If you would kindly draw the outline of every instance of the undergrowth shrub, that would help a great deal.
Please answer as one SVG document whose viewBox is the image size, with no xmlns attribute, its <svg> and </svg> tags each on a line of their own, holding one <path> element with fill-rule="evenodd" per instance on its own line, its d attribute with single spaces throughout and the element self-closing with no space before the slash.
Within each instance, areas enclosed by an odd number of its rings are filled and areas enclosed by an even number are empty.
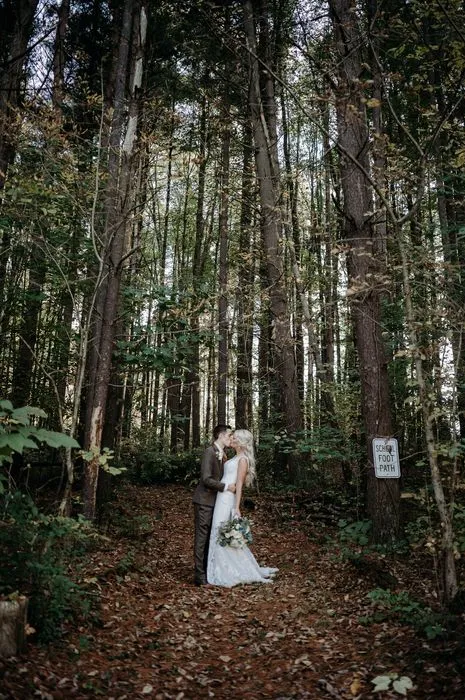
<svg viewBox="0 0 465 700">
<path fill-rule="evenodd" d="M 372 524 L 371 520 L 363 520 L 350 522 L 345 519 L 341 519 L 338 523 L 339 531 L 339 539 L 341 543 L 347 544 L 351 544 L 359 546 L 364 546 L 369 544 L 371 528 Z"/>
<path fill-rule="evenodd" d="M 465 553 L 465 505 L 462 503 L 455 503 L 453 511 L 453 521 L 455 544 L 457 549 L 461 554 Z"/>
<path fill-rule="evenodd" d="M 416 632 L 430 639 L 434 639 L 443 635 L 446 631 L 447 617 L 444 613 L 437 612 L 411 597 L 407 591 L 401 591 L 397 593 L 392 592 L 388 589 L 378 588 L 370 591 L 367 595 L 371 602 L 374 610 L 373 614 L 368 616 L 359 618 L 362 624 L 368 624 L 374 622 L 382 622 L 388 620 L 394 620 L 412 626 Z"/>
<path fill-rule="evenodd" d="M 70 564 L 76 564 L 85 551 L 90 534 L 90 526 L 82 521 L 41 513 L 31 497 L 19 491 L 3 495 L 1 500 L 0 551 L 0 595 L 6 596 L 13 595 L 17 592 L 29 597 L 28 620 L 37 633 L 37 639 L 43 643 L 58 638 L 62 632 L 62 624 L 68 617 L 89 612 L 89 596 L 68 576 Z"/>
<path fill-rule="evenodd" d="M 410 542 L 403 538 L 398 539 L 388 543 L 380 544 L 373 543 L 371 539 L 372 521 L 367 519 L 361 520 L 350 520 L 343 518 L 338 521 L 338 531 L 336 537 L 328 537 L 328 543 L 330 546 L 339 545 L 339 559 L 346 560 L 362 559 L 368 555 L 374 554 L 389 555 L 407 555 L 410 551 Z"/>
<path fill-rule="evenodd" d="M 425 548 L 429 553 L 437 555 L 440 543 L 442 538 L 440 522 L 438 516 L 434 517 L 428 512 L 417 517 L 406 524 L 405 529 L 406 536 L 410 546 L 413 549 Z M 465 504 L 458 502 L 454 502 L 452 510 L 452 518 L 454 538 L 454 547 L 458 558 L 465 553 Z"/>
<path fill-rule="evenodd" d="M 200 469 L 201 451 L 193 451 L 175 454 L 165 454 L 154 451 L 146 451 L 138 454 L 137 458 L 129 470 L 128 476 L 132 481 L 142 484 L 159 484 L 174 483 L 192 485 L 197 482 L 200 476 Z"/>
<path fill-rule="evenodd" d="M 282 488 L 290 489 L 303 488 L 321 489 L 340 488 L 343 483 L 345 489 L 355 488 L 358 481 L 358 463 L 361 458 L 361 451 L 358 445 L 343 435 L 339 429 L 328 427 L 322 427 L 309 431 L 301 431 L 291 435 L 285 430 L 262 433 L 257 448 L 257 470 L 260 483 L 265 489 Z M 299 481 L 297 485 L 291 483 L 286 463 L 290 454 L 299 460 Z"/>
<path fill-rule="evenodd" d="M 195 449 L 174 454 L 165 452 L 164 446 L 159 444 L 159 440 L 152 426 L 144 426 L 133 432 L 131 438 L 122 442 L 120 462 L 127 469 L 126 476 L 132 482 L 142 484 L 159 484 L 176 483 L 191 486 L 197 482 L 200 476 L 200 464 L 203 448 Z"/>
</svg>

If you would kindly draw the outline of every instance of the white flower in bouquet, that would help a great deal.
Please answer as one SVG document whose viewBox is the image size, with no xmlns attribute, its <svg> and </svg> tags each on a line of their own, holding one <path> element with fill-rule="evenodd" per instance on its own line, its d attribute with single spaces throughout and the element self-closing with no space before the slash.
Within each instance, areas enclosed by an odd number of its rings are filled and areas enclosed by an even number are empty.
<svg viewBox="0 0 465 700">
<path fill-rule="evenodd" d="M 240 549 L 249 545 L 252 541 L 252 535 L 250 525 L 250 521 L 244 517 L 238 518 L 236 517 L 220 524 L 218 531 L 217 542 L 222 546 L 229 546 L 233 548 Z"/>
</svg>

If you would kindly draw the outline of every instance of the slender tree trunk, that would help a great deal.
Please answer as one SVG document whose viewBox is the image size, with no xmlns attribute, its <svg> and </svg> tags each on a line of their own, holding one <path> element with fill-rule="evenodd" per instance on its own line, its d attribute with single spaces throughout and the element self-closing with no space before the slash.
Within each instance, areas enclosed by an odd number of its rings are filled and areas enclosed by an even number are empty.
<svg viewBox="0 0 465 700">
<path fill-rule="evenodd" d="M 455 546 L 451 512 L 447 506 L 442 479 L 439 467 L 437 445 L 434 431 L 435 417 L 434 403 L 432 399 L 433 395 L 425 377 L 423 364 L 417 331 L 417 323 L 413 305 L 407 254 L 402 230 L 397 230 L 397 239 L 401 255 L 406 315 L 410 344 L 412 349 L 423 417 L 428 458 L 431 472 L 432 485 L 440 519 L 442 536 L 441 547 L 442 560 L 441 565 L 442 580 L 441 595 L 443 604 L 448 605 L 453 599 L 457 593 L 458 589 L 455 559 Z"/>
<path fill-rule="evenodd" d="M 205 235 L 204 208 L 206 180 L 206 171 L 209 154 L 208 146 L 209 142 L 208 113 L 207 102 L 203 95 L 201 103 L 199 130 L 199 161 L 195 227 L 195 237 L 193 263 L 193 285 L 196 295 L 194 302 L 197 308 L 191 311 L 191 330 L 193 338 L 191 350 L 192 363 L 189 378 L 191 386 L 192 408 L 192 446 L 195 448 L 200 446 L 201 438 L 200 419 L 201 415 L 200 406 L 200 345 L 199 336 L 200 324 L 199 317 L 200 311 L 198 298 L 203 277 L 204 259 L 203 251 Z"/>
<path fill-rule="evenodd" d="M 8 168 L 13 161 L 16 151 L 16 142 L 21 121 L 20 113 L 18 109 L 21 105 L 24 85 L 24 68 L 27 58 L 27 48 L 32 33 L 34 16 L 38 5 L 38 0 L 5 0 L 0 9 L 0 40 L 2 68 L 0 72 L 0 206 Z M 11 240 L 8 228 L 2 227 L 0 242 L 0 305 L 4 302 L 3 298 L 7 266 L 10 258 L 9 252 Z"/>
<path fill-rule="evenodd" d="M 170 137 L 168 153 L 168 162 L 166 180 L 165 204 L 163 217 L 162 234 L 161 240 L 157 240 L 160 252 L 159 262 L 153 264 L 153 276 L 157 281 L 159 286 L 164 287 L 166 283 L 166 265 L 167 249 L 171 204 L 173 155 L 174 145 L 173 141 L 174 133 L 174 118 L 175 102 L 173 98 L 172 109 L 172 113 L 170 123 Z M 164 389 L 160 401 L 161 370 L 156 368 L 152 382 L 152 391 L 154 408 L 152 421 L 155 428 L 159 430 L 160 445 L 163 441 L 164 423 L 165 412 Z M 158 314 L 159 329 L 155 332 L 155 347 L 159 353 L 161 349 L 164 341 L 164 334 L 162 328 L 161 318 Z M 163 408 L 159 417 L 159 403 Z M 152 314 L 149 318 L 152 324 Z M 157 220 L 154 214 L 154 222 Z"/>
<path fill-rule="evenodd" d="M 19 347 L 13 372 L 11 394 L 11 400 L 15 406 L 24 406 L 28 404 L 31 397 L 32 375 L 36 350 L 39 318 L 43 301 L 41 297 L 46 274 L 46 260 L 43 250 L 37 243 L 33 243 L 29 265 L 29 281 L 22 308 L 21 323 L 19 329 Z"/>
<path fill-rule="evenodd" d="M 244 0 L 244 24 L 248 49 L 250 78 L 249 99 L 254 137 L 257 175 L 259 186 L 262 220 L 263 243 L 266 259 L 266 266 L 272 321 L 272 337 L 274 346 L 275 368 L 281 402 L 280 421 L 283 428 L 289 433 L 294 433 L 302 428 L 302 413 L 297 381 L 297 370 L 294 340 L 292 336 L 284 273 L 282 227 L 280 204 L 280 188 L 277 149 L 274 118 L 270 114 L 276 114 L 276 106 L 272 89 L 272 83 L 268 78 L 265 90 L 266 110 L 262 98 L 253 5 L 250 0 Z M 298 482 L 300 475 L 294 470 L 292 478 Z M 262 23 L 267 21 L 267 16 L 262 14 Z"/>
<path fill-rule="evenodd" d="M 445 257 L 451 268 L 449 291 L 449 295 L 458 311 L 452 318 L 453 331 L 452 336 L 452 343 L 456 370 L 457 406 L 461 440 L 465 439 L 465 341 L 463 319 L 463 310 L 465 306 L 465 242 L 464 238 L 465 222 L 465 185 L 463 179 L 463 174 L 454 170 L 450 173 L 450 165 L 448 164 L 449 173 L 445 176 L 447 191 L 445 199 L 448 225 L 447 230 L 447 244 L 445 250 Z"/>
<path fill-rule="evenodd" d="M 275 382 L 272 365 L 270 348 L 271 342 L 271 323 L 269 307 L 269 302 L 266 290 L 265 274 L 263 270 L 263 261 L 261 261 L 260 268 L 260 282 L 261 286 L 260 309 L 258 319 L 259 332 L 258 345 L 258 387 L 259 391 L 258 402 L 258 408 L 259 430 L 261 435 L 269 429 L 274 427 L 270 414 L 272 388 Z"/>
<path fill-rule="evenodd" d="M 68 27 L 70 11 L 70 0 L 62 0 L 61 4 L 57 11 L 58 17 L 58 21 L 55 39 L 55 50 L 53 62 L 53 67 L 54 85 L 52 98 L 54 107 L 61 111 L 61 108 L 64 96 L 64 78 L 65 56 L 65 39 Z"/>
<path fill-rule="evenodd" d="M 283 148 L 286 176 L 287 198 L 286 196 L 287 210 L 285 214 L 285 227 L 287 231 L 286 235 L 288 240 L 292 241 L 296 264 L 300 269 L 300 251 L 301 247 L 298 211 L 298 180 L 293 173 L 291 161 L 291 151 L 286 102 L 285 101 L 285 92 L 281 92 L 281 106 L 283 137 Z M 302 311 L 301 296 L 297 292 L 294 323 L 295 333 L 297 383 L 301 402 L 303 402 L 304 394 L 304 349 L 302 323 Z M 300 137 L 300 132 L 297 136 L 297 163 Z"/>
<path fill-rule="evenodd" d="M 244 123 L 243 136 L 243 154 L 241 200 L 241 213 L 239 243 L 238 281 L 236 297 L 237 309 L 237 350 L 235 426 L 252 429 L 252 360 L 254 311 L 253 306 L 253 292 L 254 272 L 252 244 L 253 217 L 252 213 L 254 184 L 253 171 L 253 137 L 249 119 Z"/>
<path fill-rule="evenodd" d="M 180 401 L 182 420 L 183 449 L 188 452 L 190 445 L 191 421 L 192 391 L 192 386 L 190 380 L 190 372 L 186 370 L 182 388 L 182 393 Z"/>
<path fill-rule="evenodd" d="M 227 294 L 228 276 L 228 234 L 229 212 L 229 170 L 231 131 L 228 114 L 227 121 L 223 126 L 221 157 L 220 211 L 219 216 L 219 296 L 218 319 L 220 339 L 218 350 L 218 406 L 217 411 L 218 423 L 227 424 L 228 347 L 229 330 L 228 325 L 228 298 Z"/>
</svg>

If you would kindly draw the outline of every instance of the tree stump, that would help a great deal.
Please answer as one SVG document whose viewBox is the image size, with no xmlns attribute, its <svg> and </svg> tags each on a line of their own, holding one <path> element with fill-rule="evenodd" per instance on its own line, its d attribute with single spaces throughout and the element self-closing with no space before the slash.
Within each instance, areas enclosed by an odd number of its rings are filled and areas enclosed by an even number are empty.
<svg viewBox="0 0 465 700">
<path fill-rule="evenodd" d="M 15 600 L 0 600 L 0 658 L 4 658 L 15 655 L 24 648 L 26 637 L 26 624 L 28 599 L 24 596 L 20 596 Z"/>
</svg>

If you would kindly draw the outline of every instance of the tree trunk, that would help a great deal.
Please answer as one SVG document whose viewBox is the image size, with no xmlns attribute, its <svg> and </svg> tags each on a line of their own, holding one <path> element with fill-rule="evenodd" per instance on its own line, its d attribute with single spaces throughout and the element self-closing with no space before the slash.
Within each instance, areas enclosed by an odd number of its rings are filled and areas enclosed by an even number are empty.
<svg viewBox="0 0 465 700">
<path fill-rule="evenodd" d="M 53 62 L 53 89 L 52 100 L 55 107 L 60 111 L 64 97 L 64 78 L 65 56 L 65 39 L 68 26 L 70 11 L 70 0 L 63 0 L 57 11 L 58 17 L 58 21 L 55 39 L 55 50 Z"/>
<path fill-rule="evenodd" d="M 44 252 L 38 244 L 32 241 L 32 248 L 29 266 L 29 281 L 23 304 L 21 323 L 19 330 L 19 346 L 13 373 L 11 393 L 12 403 L 18 407 L 27 405 L 30 401 L 32 377 L 38 333 L 39 320 L 42 304 L 42 292 L 46 274 L 46 262 Z"/>
<path fill-rule="evenodd" d="M 0 600 L 0 658 L 7 658 L 12 656 L 16 656 L 24 649 L 26 638 L 27 612 L 28 600 L 25 596 L 21 596 L 16 600 Z"/>
<path fill-rule="evenodd" d="M 146 32 L 146 14 L 144 4 L 138 5 L 136 0 L 125 0 L 115 78 L 115 85 L 112 121 L 109 144 L 110 148 L 108 181 L 106 193 L 105 250 L 102 257 L 105 273 L 105 283 L 101 288 L 101 324 L 96 325 L 100 330 L 96 342 L 98 356 L 94 376 L 89 377 L 93 390 L 90 397 L 90 418 L 84 446 L 96 454 L 87 464 L 84 483 L 84 515 L 91 520 L 95 517 L 100 452 L 102 444 L 102 436 L 112 365 L 112 355 L 123 265 L 128 226 L 127 219 L 133 203 L 131 174 L 138 119 L 138 95 L 141 85 Z M 130 76 L 130 96 L 127 125 L 124 129 L 126 83 Z M 130 39 L 134 21 L 133 62 L 130 61 Z"/>
<path fill-rule="evenodd" d="M 432 393 L 425 377 L 422 357 L 417 334 L 417 323 L 412 300 L 412 292 L 410 283 L 408 259 L 402 230 L 397 230 L 397 239 L 401 256 L 405 301 L 406 315 L 410 344 L 414 360 L 424 424 L 427 451 L 435 500 L 439 515 L 441 527 L 441 588 L 440 592 L 442 603 L 446 606 L 452 601 L 458 591 L 458 587 L 455 560 L 455 545 L 451 510 L 447 507 L 442 478 L 439 467 L 437 444 L 434 433 L 435 413 Z"/>
<path fill-rule="evenodd" d="M 281 106 L 283 141 L 283 151 L 285 167 L 287 195 L 285 199 L 287 208 L 284 214 L 285 227 L 287 240 L 292 243 L 297 267 L 300 268 L 300 253 L 301 249 L 300 230 L 298 211 L 298 179 L 293 172 L 291 160 L 291 144 L 288 123 L 287 109 L 284 90 L 281 94 Z M 294 329 L 296 352 L 296 360 L 297 382 L 300 399 L 303 403 L 304 395 L 304 348 L 302 322 L 302 310 L 301 295 L 297 291 L 295 303 Z M 300 124 L 299 125 L 296 141 L 297 152 L 296 159 L 298 164 L 300 140 Z"/>
<path fill-rule="evenodd" d="M 167 408 L 170 414 L 170 422 L 171 426 L 170 433 L 170 449 L 171 453 L 176 453 L 178 450 L 179 437 L 180 431 L 181 407 L 181 377 L 177 375 L 175 376 L 171 376 L 166 379 L 167 403 Z"/>
<path fill-rule="evenodd" d="M 227 294 L 228 274 L 228 240 L 229 206 L 229 170 L 231 131 L 229 120 L 229 116 L 227 116 L 228 121 L 223 126 L 221 157 L 219 232 L 219 294 L 218 317 L 219 333 L 220 337 L 218 349 L 218 423 L 227 424 L 228 349 L 228 298 Z M 226 108 L 227 114 L 230 109 Z"/>
<path fill-rule="evenodd" d="M 189 376 L 192 400 L 191 410 L 192 436 L 192 446 L 195 448 L 200 446 L 201 440 L 200 417 L 200 349 L 199 332 L 200 328 L 199 317 L 200 312 L 198 294 L 201 290 L 204 268 L 203 262 L 204 232 L 205 227 L 204 220 L 204 208 L 206 177 L 206 170 L 209 154 L 208 150 L 209 136 L 207 100 L 202 96 L 199 130 L 199 161 L 195 226 L 195 237 L 193 261 L 193 287 L 196 293 L 194 300 L 196 307 L 191 314 L 191 331 L 193 338 L 191 352 L 192 361 Z"/>
<path fill-rule="evenodd" d="M 27 47 L 32 33 L 34 16 L 39 0 L 6 0 L 3 4 L 0 14 L 0 40 L 2 64 L 7 67 L 0 74 L 0 192 L 3 188 L 8 166 L 14 157 L 18 132 L 19 115 L 17 109 L 21 103 L 24 65 L 27 57 Z"/>
<path fill-rule="evenodd" d="M 343 197 L 344 231 L 349 250 L 348 257 L 349 295 L 354 325 L 362 392 L 362 410 L 367 448 L 367 509 L 373 524 L 373 537 L 376 542 L 389 541 L 396 537 L 399 527 L 400 490 L 398 479 L 379 479 L 375 477 L 372 453 L 372 440 L 376 437 L 390 437 L 392 432 L 387 364 L 384 353 L 381 321 L 379 271 L 377 256 L 377 241 L 372 222 L 373 196 L 370 185 L 361 169 L 344 155 L 340 163 Z M 338 63 L 338 78 L 336 111 L 339 144 L 345 152 L 350 153 L 365 170 L 369 172 L 369 135 L 367 126 L 365 105 L 360 85 L 363 71 L 360 38 L 356 25 L 357 19 L 351 0 L 329 0 L 335 34 Z"/>
<path fill-rule="evenodd" d="M 251 429 L 253 424 L 252 405 L 252 362 L 254 309 L 253 308 L 253 288 L 254 272 L 252 243 L 251 238 L 253 227 L 252 207 L 253 203 L 253 137 L 249 120 L 245 120 L 243 135 L 243 155 L 241 197 L 241 213 L 239 243 L 238 282 L 236 295 L 237 311 L 237 352 L 235 425 L 242 428 Z"/>
<path fill-rule="evenodd" d="M 24 67 L 27 57 L 27 48 L 32 33 L 34 16 L 39 0 L 6 0 L 0 8 L 0 53 L 2 68 L 0 75 L 0 204 L 9 165 L 13 162 L 16 150 L 16 140 L 18 136 L 21 120 L 19 109 L 21 105 L 24 82 Z M 4 303 L 3 297 L 5 284 L 6 273 L 10 257 L 9 253 L 11 238 L 9 228 L 2 227 L 0 243 L 0 304 Z"/>
<path fill-rule="evenodd" d="M 259 187 L 262 221 L 262 230 L 272 322 L 272 337 L 275 361 L 274 365 L 281 403 L 279 420 L 281 425 L 291 435 L 302 428 L 302 415 L 297 380 L 297 368 L 294 341 L 291 332 L 291 326 L 284 272 L 282 226 L 280 203 L 280 188 L 275 123 L 276 106 L 272 82 L 268 75 L 262 97 L 253 6 L 251 0 L 244 0 L 244 22 L 249 59 L 250 84 L 249 89 L 249 100 L 254 138 L 257 176 Z M 299 475 L 295 469 L 292 478 L 298 483 Z M 262 13 L 261 24 L 268 22 L 266 14 Z"/>
</svg>

